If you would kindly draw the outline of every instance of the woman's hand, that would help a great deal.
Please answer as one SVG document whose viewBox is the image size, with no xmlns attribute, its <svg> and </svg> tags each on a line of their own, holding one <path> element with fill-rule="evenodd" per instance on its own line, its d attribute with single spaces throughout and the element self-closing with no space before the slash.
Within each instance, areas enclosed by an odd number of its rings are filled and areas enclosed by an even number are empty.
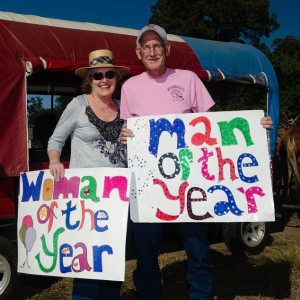
<svg viewBox="0 0 300 300">
<path fill-rule="evenodd" d="M 124 126 L 122 129 L 121 134 L 121 142 L 123 145 L 127 145 L 127 138 L 130 137 L 134 137 L 134 135 L 131 129 L 128 128 Z"/>
<path fill-rule="evenodd" d="M 53 161 L 55 162 L 50 162 L 49 167 L 50 172 L 53 176 L 55 180 L 55 181 L 59 181 L 64 177 L 65 173 L 64 166 L 61 162 L 57 161 Z"/>
<path fill-rule="evenodd" d="M 57 150 L 52 149 L 54 150 L 48 150 L 49 164 L 49 170 L 52 176 L 54 176 L 56 182 L 63 178 L 65 174 L 65 170 L 63 165 L 60 161 L 60 152 Z"/>
<path fill-rule="evenodd" d="M 264 128 L 268 130 L 271 130 L 273 127 L 273 122 L 271 117 L 270 116 L 266 116 L 266 117 L 261 118 L 260 123 L 263 127 Z"/>
</svg>

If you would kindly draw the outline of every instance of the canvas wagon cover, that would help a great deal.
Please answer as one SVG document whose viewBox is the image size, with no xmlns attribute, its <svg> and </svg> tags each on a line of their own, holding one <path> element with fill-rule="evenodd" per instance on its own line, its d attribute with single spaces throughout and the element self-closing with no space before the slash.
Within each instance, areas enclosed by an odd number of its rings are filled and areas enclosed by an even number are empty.
<svg viewBox="0 0 300 300">
<path fill-rule="evenodd" d="M 88 65 L 88 53 L 96 49 L 107 48 L 114 52 L 116 64 L 125 65 L 131 68 L 131 74 L 137 74 L 145 70 L 135 54 L 137 30 L 96 24 L 75 22 L 23 15 L 0 11 L 0 125 L 1 130 L 0 139 L 0 176 L 17 176 L 22 172 L 28 171 L 27 126 L 27 116 L 26 77 L 44 70 L 51 72 L 74 72 L 75 69 Z M 275 73 L 270 63 L 264 55 L 256 49 L 250 46 L 233 43 L 226 43 L 168 35 L 173 50 L 167 62 L 168 67 L 187 69 L 194 71 L 203 80 L 216 79 L 246 81 L 262 73 L 266 75 L 265 85 L 269 88 L 269 113 L 277 125 L 279 113 L 278 85 Z M 275 145 L 277 130 L 275 129 L 271 134 L 272 148 Z M 234 55 L 227 55 L 233 46 L 235 50 Z"/>
</svg>

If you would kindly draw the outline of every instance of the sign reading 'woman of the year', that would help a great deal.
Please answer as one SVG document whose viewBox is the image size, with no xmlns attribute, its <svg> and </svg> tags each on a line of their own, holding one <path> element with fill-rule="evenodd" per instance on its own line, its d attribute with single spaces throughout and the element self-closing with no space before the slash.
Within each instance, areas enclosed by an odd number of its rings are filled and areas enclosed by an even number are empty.
<svg viewBox="0 0 300 300">
<path fill-rule="evenodd" d="M 127 125 L 134 133 L 135 137 L 128 139 L 128 165 L 135 173 L 134 187 L 131 191 L 130 212 L 132 220 L 136 222 L 234 222 L 257 221 L 274 221 L 274 209 L 271 180 L 270 163 L 266 130 L 260 124 L 260 119 L 264 116 L 263 111 L 244 111 L 197 113 L 141 117 L 132 118 L 128 120 Z"/>
<path fill-rule="evenodd" d="M 35 171 L 21 174 L 18 215 L 18 272 L 32 274 L 65 277 L 73 277 L 123 281 L 125 273 L 125 248 L 131 176 L 131 170 L 122 168 L 65 169 L 65 177 L 58 182 L 54 181 L 53 177 L 48 170 Z"/>
</svg>

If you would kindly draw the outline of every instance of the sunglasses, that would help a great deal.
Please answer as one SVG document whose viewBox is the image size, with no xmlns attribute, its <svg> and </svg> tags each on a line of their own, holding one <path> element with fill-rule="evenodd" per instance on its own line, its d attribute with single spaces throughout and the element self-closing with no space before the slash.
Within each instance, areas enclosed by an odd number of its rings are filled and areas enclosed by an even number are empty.
<svg viewBox="0 0 300 300">
<path fill-rule="evenodd" d="M 116 73 L 115 72 L 111 70 L 112 71 L 108 71 L 104 73 L 100 72 L 97 72 L 92 74 L 92 78 L 95 80 L 102 80 L 104 77 L 108 79 L 113 79 L 116 75 Z"/>
</svg>

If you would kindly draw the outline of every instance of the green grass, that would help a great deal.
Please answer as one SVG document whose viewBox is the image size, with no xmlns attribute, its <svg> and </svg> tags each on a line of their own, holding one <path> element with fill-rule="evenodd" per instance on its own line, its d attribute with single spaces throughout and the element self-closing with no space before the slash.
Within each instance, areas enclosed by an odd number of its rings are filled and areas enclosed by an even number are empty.
<svg viewBox="0 0 300 300">
<path fill-rule="evenodd" d="M 297 224 L 291 228 L 287 228 L 289 232 L 278 233 L 274 234 L 272 244 L 267 246 L 264 252 L 255 256 L 239 256 L 231 254 L 223 243 L 217 244 L 211 246 L 211 253 L 215 267 L 215 284 L 214 288 L 215 294 L 218 300 L 273 300 L 277 299 L 292 300 L 300 300 L 300 221 L 297 219 Z M 161 255 L 159 259 L 163 281 L 163 300 L 183 300 L 187 299 L 187 295 L 185 283 L 186 257 L 184 251 L 180 251 Z M 43 292 L 37 293 L 33 296 L 26 299 L 32 300 L 64 300 L 71 299 L 72 280 L 66 278 L 56 282 Z M 136 260 L 131 260 L 126 263 L 126 277 L 122 289 L 122 299 L 128 300 L 135 299 L 134 287 L 132 279 L 132 273 L 136 265 Z"/>
</svg>

